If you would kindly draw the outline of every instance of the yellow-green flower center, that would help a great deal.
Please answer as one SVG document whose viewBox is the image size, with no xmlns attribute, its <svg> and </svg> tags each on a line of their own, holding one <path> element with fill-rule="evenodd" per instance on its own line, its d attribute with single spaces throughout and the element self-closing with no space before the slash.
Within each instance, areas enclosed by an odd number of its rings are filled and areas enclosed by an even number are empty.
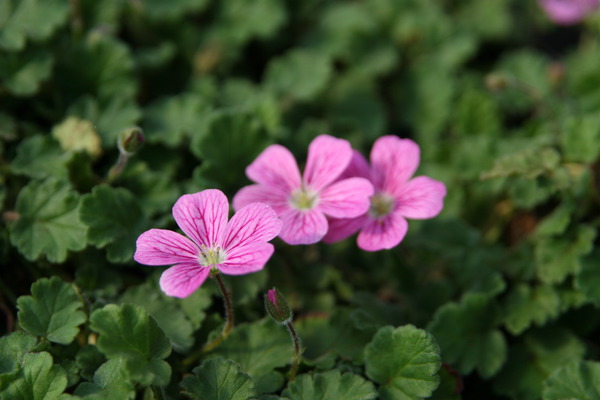
<svg viewBox="0 0 600 400">
<path fill-rule="evenodd" d="M 209 248 L 205 246 L 201 246 L 201 251 L 199 257 L 199 261 L 202 266 L 207 267 L 214 266 L 220 264 L 224 262 L 226 258 L 226 254 L 224 250 L 219 247 L 211 247 Z"/>
<path fill-rule="evenodd" d="M 301 188 L 293 191 L 291 195 L 290 201 L 293 207 L 300 210 L 308 210 L 312 209 L 316 205 L 318 197 L 316 193 L 306 188 Z"/>
<path fill-rule="evenodd" d="M 393 211 L 394 207 L 394 198 L 388 195 L 381 193 L 377 193 L 370 198 L 370 207 L 368 212 L 370 217 L 375 218 L 379 218 L 385 216 L 389 214 Z"/>
</svg>

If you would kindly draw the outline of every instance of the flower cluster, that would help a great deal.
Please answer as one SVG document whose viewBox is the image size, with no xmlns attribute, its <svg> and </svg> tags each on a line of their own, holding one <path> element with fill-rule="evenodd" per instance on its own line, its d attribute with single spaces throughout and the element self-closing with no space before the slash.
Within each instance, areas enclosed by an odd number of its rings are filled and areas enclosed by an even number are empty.
<svg viewBox="0 0 600 400">
<path fill-rule="evenodd" d="M 138 238 L 134 260 L 147 265 L 173 265 L 161 275 L 160 286 L 166 294 L 178 297 L 186 297 L 199 287 L 209 275 L 223 274 L 236 275 L 251 273 L 262 269 L 274 251 L 273 244 L 266 243 L 278 235 L 287 244 L 310 244 L 323 240 L 327 243 L 339 241 L 359 231 L 357 242 L 361 250 L 372 251 L 393 248 L 402 241 L 408 229 L 407 219 L 424 219 L 434 217 L 442 210 L 446 189 L 443 183 L 425 176 L 413 177 L 420 162 L 420 149 L 414 141 L 393 136 L 383 136 L 375 142 L 370 155 L 370 163 L 345 140 L 322 134 L 314 139 L 309 146 L 306 165 L 302 174 L 290 151 L 279 145 L 268 146 L 246 169 L 247 176 L 255 183 L 240 190 L 233 199 L 233 207 L 237 212 L 228 223 L 229 202 L 220 190 L 212 189 L 182 196 L 173 207 L 173 215 L 178 225 L 188 237 L 164 229 L 150 229 Z"/>
<path fill-rule="evenodd" d="M 570 25 L 578 23 L 595 10 L 600 4 L 600 0 L 539 0 L 539 4 L 553 22 L 562 25 Z"/>
</svg>

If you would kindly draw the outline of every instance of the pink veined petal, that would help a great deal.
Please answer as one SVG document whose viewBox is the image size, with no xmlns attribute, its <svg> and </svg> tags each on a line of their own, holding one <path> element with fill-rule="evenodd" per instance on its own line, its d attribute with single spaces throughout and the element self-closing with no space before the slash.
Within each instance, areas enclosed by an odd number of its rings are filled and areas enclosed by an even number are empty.
<svg viewBox="0 0 600 400">
<path fill-rule="evenodd" d="M 268 186 L 276 187 L 281 191 L 289 193 L 294 189 L 301 187 L 301 178 L 299 169 L 296 160 L 290 151 L 281 145 L 271 145 L 264 150 L 246 169 L 246 175 L 254 182 Z"/>
<path fill-rule="evenodd" d="M 343 240 L 357 232 L 363 227 L 368 220 L 367 214 L 365 214 L 355 218 L 337 219 L 329 219 L 329 229 L 323 240 L 324 242 L 328 244 Z"/>
<path fill-rule="evenodd" d="M 406 234 L 408 229 L 408 222 L 399 214 L 395 212 L 385 217 L 377 219 L 369 219 L 360 232 L 357 239 L 358 247 L 366 251 L 378 251 L 384 249 L 390 249 L 396 246 L 402 241 Z"/>
<path fill-rule="evenodd" d="M 264 266 L 272 255 L 274 251 L 274 246 L 269 243 L 256 243 L 237 247 L 227 252 L 227 257 L 224 263 L 217 265 L 217 267 L 222 273 L 230 275 L 242 275 L 262 270 Z"/>
<path fill-rule="evenodd" d="M 180 298 L 184 298 L 188 296 L 201 286 L 208 276 L 210 272 L 210 268 L 203 267 L 197 263 L 181 263 L 170 268 L 162 273 L 159 283 L 161 288 L 167 295 Z"/>
<path fill-rule="evenodd" d="M 236 193 L 233 199 L 233 204 L 234 210 L 238 211 L 243 207 L 253 203 L 259 202 L 267 204 L 273 208 L 278 215 L 289 209 L 289 198 L 291 193 L 281 190 L 281 188 L 274 186 L 268 186 L 260 184 L 245 186 Z"/>
<path fill-rule="evenodd" d="M 229 205 L 226 196 L 220 191 L 216 189 L 209 189 L 197 193 L 184 195 L 179 198 L 173 208 L 173 215 L 180 228 L 193 240 L 199 245 L 211 246 L 215 244 L 221 245 L 223 233 L 228 219 Z"/>
<path fill-rule="evenodd" d="M 134 255 L 134 260 L 141 264 L 157 266 L 160 265 L 171 265 L 184 262 L 190 262 L 198 259 L 199 251 L 198 247 L 190 240 L 182 235 L 169 230 L 159 229 L 152 229 L 145 232 L 138 237 L 136 244 L 136 251 Z"/>
<path fill-rule="evenodd" d="M 397 193 L 408 179 L 415 173 L 420 161 L 420 150 L 418 145 L 410 139 L 401 139 L 395 136 L 390 135 L 381 137 L 375 142 L 371 152 L 371 180 L 377 191 L 393 194 Z"/>
<path fill-rule="evenodd" d="M 359 152 L 357 150 L 353 150 L 352 158 L 349 164 L 345 170 L 338 179 L 340 180 L 352 177 L 359 177 L 363 178 L 370 179 L 370 168 L 368 162 L 364 156 Z"/>
<path fill-rule="evenodd" d="M 339 177 L 349 164 L 352 157 L 352 149 L 348 141 L 327 135 L 320 135 L 313 140 L 309 146 L 306 167 L 304 173 L 304 181 L 312 190 L 319 191 Z"/>
<path fill-rule="evenodd" d="M 540 5 L 544 10 L 550 19 L 556 23 L 566 25 L 577 24 L 599 4 L 598 0 L 539 0 Z"/>
<path fill-rule="evenodd" d="M 303 211 L 292 209 L 280 215 L 283 225 L 279 236 L 285 242 L 292 245 L 301 244 L 310 244 L 318 242 L 326 233 L 328 229 L 328 223 L 323 213 L 318 209 Z"/>
<path fill-rule="evenodd" d="M 278 235 L 281 229 L 282 222 L 277 216 L 272 208 L 266 204 L 262 203 L 252 203 L 242 208 L 234 215 L 226 226 L 223 244 L 223 248 L 228 252 L 238 246 L 244 246 L 260 242 L 270 241 Z"/>
<path fill-rule="evenodd" d="M 425 176 L 420 176 L 408 181 L 403 188 L 397 199 L 396 212 L 407 218 L 416 219 L 424 219 L 431 218 L 439 214 L 443 207 L 443 201 L 446 194 L 446 186 L 441 182 Z"/>
<path fill-rule="evenodd" d="M 373 186 L 367 179 L 355 177 L 357 178 L 350 178 L 334 183 L 323 190 L 320 197 L 318 208 L 328 216 L 336 218 L 351 218 L 359 216 L 368 211 L 370 204 L 369 198 L 373 195 L 374 191 Z"/>
</svg>

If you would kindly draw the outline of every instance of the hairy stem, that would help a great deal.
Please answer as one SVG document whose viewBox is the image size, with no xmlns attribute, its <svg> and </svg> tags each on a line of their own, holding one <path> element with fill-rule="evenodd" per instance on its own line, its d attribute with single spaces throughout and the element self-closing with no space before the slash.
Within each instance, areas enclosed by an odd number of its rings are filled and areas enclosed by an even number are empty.
<svg viewBox="0 0 600 400">
<path fill-rule="evenodd" d="M 289 381 L 294 381 L 296 376 L 299 365 L 301 358 L 301 353 L 300 340 L 298 335 L 291 321 L 287 321 L 286 325 L 292 337 L 294 348 L 294 356 L 291 367 L 289 375 Z"/>
</svg>

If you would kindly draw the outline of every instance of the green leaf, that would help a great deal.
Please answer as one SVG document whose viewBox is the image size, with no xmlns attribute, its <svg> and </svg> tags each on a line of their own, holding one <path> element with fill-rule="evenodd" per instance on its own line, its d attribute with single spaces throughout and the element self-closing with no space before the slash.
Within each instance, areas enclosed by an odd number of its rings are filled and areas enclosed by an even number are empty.
<svg viewBox="0 0 600 400">
<path fill-rule="evenodd" d="M 581 361 L 580 362 L 570 363 L 554 373 L 544 383 L 543 400 L 562 400 L 566 399 L 589 400 L 594 400 L 600 398 L 600 362 Z"/>
<path fill-rule="evenodd" d="M 596 145 L 600 139 L 600 118 L 596 115 L 581 115 L 579 116 L 567 116 L 564 121 L 564 127 L 560 138 L 565 160 L 573 162 L 592 163 L 597 159 L 600 153 L 600 148 Z"/>
<path fill-rule="evenodd" d="M 286 16 L 286 10 L 285 5 L 276 0 L 257 0 L 250 2 L 243 0 L 228 0 L 230 1 L 218 3 L 218 23 L 215 29 L 214 36 L 220 39 L 230 42 L 234 45 L 241 45 L 254 38 L 265 38 L 273 35 L 281 25 L 285 22 Z"/>
<path fill-rule="evenodd" d="M 522 284 L 515 287 L 508 295 L 506 302 L 506 313 L 505 322 L 508 329 L 512 334 L 517 335 L 521 333 L 533 323 L 540 327 L 550 319 L 555 318 L 560 314 L 561 299 L 552 286 L 546 286 L 542 285 L 534 287 Z"/>
<path fill-rule="evenodd" d="M 176 20 L 182 18 L 184 15 L 201 11 L 210 3 L 208 0 L 177 0 L 166 3 L 161 0 L 148 0 L 143 3 L 142 10 L 147 13 L 150 19 L 163 21 L 168 20 Z"/>
<path fill-rule="evenodd" d="M 83 397 L 86 400 L 118 399 L 134 399 L 136 394 L 133 383 L 131 382 L 126 368 L 125 361 L 121 358 L 117 358 L 108 361 L 100 366 L 95 373 L 93 377 L 93 382 L 85 382 L 79 385 L 73 394 Z"/>
<path fill-rule="evenodd" d="M 585 257 L 581 261 L 581 270 L 577 273 L 575 283 L 579 293 L 584 293 L 587 299 L 595 304 L 600 304 L 600 252 L 595 249 L 592 253 Z"/>
<path fill-rule="evenodd" d="M 71 343 L 79 331 L 79 325 L 86 321 L 86 314 L 80 310 L 83 306 L 83 302 L 72 284 L 65 283 L 57 277 L 39 279 L 31 287 L 32 296 L 20 296 L 16 302 L 19 309 L 18 318 L 21 325 L 24 329 L 33 335 L 46 338 L 54 343 L 67 344 Z"/>
<path fill-rule="evenodd" d="M 327 57 L 321 54 L 306 50 L 300 49 L 294 49 L 283 55 L 269 62 L 264 80 L 264 84 L 283 97 L 290 97 L 297 100 L 304 101 L 310 100 L 317 96 L 326 86 L 332 74 L 331 60 Z"/>
<path fill-rule="evenodd" d="M 485 171 L 481 174 L 481 179 L 487 179 L 517 175 L 532 179 L 544 174 L 557 168 L 560 162 L 560 155 L 555 149 L 548 147 L 530 147 L 518 152 L 514 152 L 510 154 L 503 156 L 495 161 L 492 169 Z"/>
<path fill-rule="evenodd" d="M 17 198 L 15 210 L 21 216 L 10 228 L 10 236 L 11 242 L 28 260 L 37 260 L 43 253 L 50 262 L 62 262 L 66 259 L 68 250 L 82 250 L 86 245 L 86 233 L 87 227 L 79 220 L 79 195 L 71 189 L 68 182 L 52 178 L 30 182 L 26 187 L 22 189 Z"/>
<path fill-rule="evenodd" d="M 4 65 L 0 72 L 0 81 L 7 90 L 17 96 L 29 96 L 35 94 L 38 90 L 42 82 L 50 76 L 54 62 L 52 54 L 44 50 L 39 50 L 29 49 L 22 53 L 0 53 L 0 64 Z"/>
<path fill-rule="evenodd" d="M 369 378 L 381 384 L 380 395 L 383 400 L 416 400 L 429 397 L 439 384 L 438 371 L 441 365 L 439 348 L 433 337 L 427 332 L 410 325 L 406 325 L 395 329 L 389 326 L 380 329 L 365 349 L 365 361 L 366 373 Z"/>
<path fill-rule="evenodd" d="M 85 345 L 78 351 L 75 357 L 75 361 L 80 371 L 81 377 L 88 380 L 92 379 L 95 372 L 106 360 L 103 354 L 98 350 L 97 346 L 93 345 Z"/>
<path fill-rule="evenodd" d="M 83 151 L 90 155 L 93 159 L 100 156 L 102 151 L 100 138 L 95 130 L 93 125 L 90 121 L 71 116 L 67 118 L 58 125 L 55 125 L 52 132 L 53 137 L 57 140 L 65 151 Z"/>
<path fill-rule="evenodd" d="M 5 0 L 0 7 L 0 14 L 4 15 L 0 19 L 0 47 L 10 51 L 20 50 L 25 46 L 27 39 L 38 41 L 46 39 L 58 28 L 65 23 L 68 17 L 70 9 L 68 4 L 61 0 Z"/>
<path fill-rule="evenodd" d="M 231 360 L 226 360 L 220 357 L 203 361 L 201 365 L 192 370 L 193 375 L 186 377 L 180 384 L 184 391 L 185 395 L 195 400 L 248 400 L 256 398 L 255 382 L 249 375 L 241 372 L 240 367 L 237 363 Z"/>
<path fill-rule="evenodd" d="M 9 385 L 5 390 L 0 393 L 4 399 L 17 400 L 51 400 L 58 399 L 60 394 L 64 391 L 67 385 L 67 379 L 65 371 L 58 365 L 53 365 L 53 360 L 51 355 L 45 351 L 40 353 L 29 353 L 24 355 L 22 364 L 23 366 L 16 380 Z"/>
<path fill-rule="evenodd" d="M 505 362 L 507 347 L 504 337 L 500 331 L 496 329 L 500 322 L 500 311 L 492 296 L 478 293 L 470 293 L 465 295 L 460 303 L 448 303 L 438 309 L 428 327 L 440 346 L 444 361 L 454 366 L 463 374 L 468 374 L 476 368 L 481 376 L 485 378 L 493 376 Z"/>
<path fill-rule="evenodd" d="M 140 233 L 144 231 L 147 224 L 137 200 L 126 188 L 113 188 L 109 185 L 103 184 L 93 188 L 92 192 L 82 197 L 80 212 L 80 218 L 88 227 L 87 239 L 89 243 L 101 248 L 106 247 L 109 261 L 117 263 L 131 261 L 135 248 L 135 242 Z"/>
<path fill-rule="evenodd" d="M 283 378 L 280 373 L 274 370 L 290 364 L 292 359 L 292 343 L 289 335 L 284 328 L 269 319 L 264 319 L 254 323 L 237 325 L 229 337 L 212 353 L 238 362 L 242 370 L 255 379 L 258 393 L 271 393 L 280 388 L 283 383 Z"/>
<path fill-rule="evenodd" d="M 501 127 L 500 115 L 496 103 L 490 95 L 480 90 L 468 90 L 463 93 L 458 101 L 456 113 L 453 116 L 453 129 L 455 133 L 461 136 L 484 136 L 488 138 L 498 137 Z"/>
<path fill-rule="evenodd" d="M 299 376 L 284 390 L 283 395 L 291 400 L 369 400 L 376 399 L 378 394 L 373 384 L 358 375 L 348 372 L 341 374 L 340 371 L 335 370 L 323 373 L 319 373 L 312 375 L 304 374 Z"/>
<path fill-rule="evenodd" d="M 564 233 L 567 228 L 569 223 L 571 220 L 571 215 L 574 210 L 573 204 L 569 202 L 564 202 L 541 221 L 536 227 L 536 236 L 545 236 L 560 235 Z"/>
<path fill-rule="evenodd" d="M 581 258 L 592 250 L 596 233 L 595 229 L 585 225 L 580 225 L 577 230 L 573 235 L 563 235 L 559 237 L 545 238 L 539 241 L 536 247 L 535 252 L 537 267 L 537 275 L 543 283 L 560 283 L 569 275 L 577 273 L 580 269 L 580 262 Z"/>
<path fill-rule="evenodd" d="M 13 371 L 16 367 L 20 365 L 24 354 L 33 350 L 37 343 L 37 339 L 23 332 L 14 332 L 0 338 L 0 374 L 2 374 Z"/>
<path fill-rule="evenodd" d="M 126 303 L 131 303 L 139 306 L 155 318 L 158 325 L 165 333 L 168 336 L 175 351 L 183 353 L 187 352 L 194 343 L 194 326 L 182 309 L 181 300 L 166 296 L 160 289 L 156 282 L 147 283 L 136 287 L 129 288 L 121 298 L 121 302 Z M 204 315 L 203 308 L 197 308 L 194 312 L 199 314 Z M 205 302 L 204 307 L 210 306 L 210 302 Z M 197 324 L 196 329 L 200 326 Z"/>
<path fill-rule="evenodd" d="M 72 154 L 62 150 L 57 142 L 49 135 L 44 136 L 40 135 L 36 135 L 22 141 L 19 145 L 16 156 L 9 166 L 14 173 L 25 175 L 32 178 L 44 178 L 48 176 L 52 176 L 66 179 L 68 175 L 67 164 L 72 158 Z"/>
<path fill-rule="evenodd" d="M 90 318 L 91 324 L 90 328 L 99 334 L 97 348 L 110 359 L 122 357 L 126 360 L 127 367 L 133 379 L 143 385 L 166 385 L 169 381 L 171 373 L 171 368 L 163 359 L 167 357 L 171 351 L 169 340 L 153 318 L 146 313 L 141 307 L 129 304 L 121 306 L 111 304 L 93 312 Z"/>
</svg>

